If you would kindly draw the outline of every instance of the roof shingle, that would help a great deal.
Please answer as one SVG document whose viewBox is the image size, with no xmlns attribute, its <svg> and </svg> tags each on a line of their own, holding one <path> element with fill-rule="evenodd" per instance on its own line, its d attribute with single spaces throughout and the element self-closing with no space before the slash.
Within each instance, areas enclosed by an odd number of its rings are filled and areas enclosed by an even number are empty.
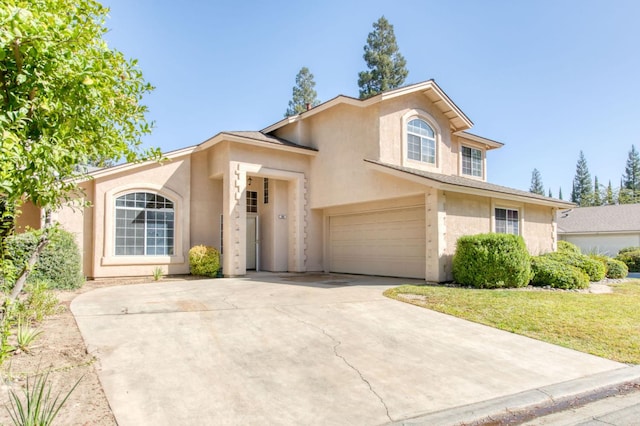
<svg viewBox="0 0 640 426">
<path fill-rule="evenodd" d="M 613 205 L 593 207 L 586 207 L 576 208 L 566 212 L 559 212 L 557 217 L 558 233 L 584 233 L 607 232 L 622 232 L 627 231 L 636 232 L 640 232 L 640 204 L 625 204 L 623 205 Z"/>
</svg>

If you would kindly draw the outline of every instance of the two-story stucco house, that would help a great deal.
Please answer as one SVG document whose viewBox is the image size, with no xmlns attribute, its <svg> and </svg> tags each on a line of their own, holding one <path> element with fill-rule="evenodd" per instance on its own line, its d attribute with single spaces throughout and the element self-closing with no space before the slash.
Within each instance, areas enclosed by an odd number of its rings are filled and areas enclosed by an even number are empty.
<svg viewBox="0 0 640 426">
<path fill-rule="evenodd" d="M 501 143 L 466 132 L 473 124 L 433 80 L 385 92 L 364 101 L 342 95 L 300 114 L 282 120 L 260 131 L 222 132 L 201 144 L 166 154 L 168 161 L 162 163 L 125 164 L 97 171 L 82 185 L 92 206 L 83 210 L 64 209 L 55 216 L 63 226 L 76 234 L 82 250 L 85 274 L 90 277 L 150 275 L 158 265 L 171 274 L 189 273 L 188 249 L 200 243 L 221 249 L 224 276 L 241 276 L 248 270 L 285 271 L 321 271 L 419 278 L 440 282 L 452 279 L 451 260 L 460 235 L 492 232 L 522 234 L 532 255 L 556 249 L 556 209 L 570 207 L 571 203 L 487 183 L 486 151 L 502 147 Z M 23 224 L 37 220 L 37 212 L 25 209 Z"/>
</svg>

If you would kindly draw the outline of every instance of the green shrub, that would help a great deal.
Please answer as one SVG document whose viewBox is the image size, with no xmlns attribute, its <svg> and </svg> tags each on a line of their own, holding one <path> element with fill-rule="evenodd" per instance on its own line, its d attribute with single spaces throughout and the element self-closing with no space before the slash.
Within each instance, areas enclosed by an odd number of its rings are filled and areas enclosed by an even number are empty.
<svg viewBox="0 0 640 426">
<path fill-rule="evenodd" d="M 72 289 L 81 287 L 84 282 L 84 278 L 81 271 L 81 256 L 73 234 L 58 228 L 50 229 L 50 240 L 41 253 L 28 278 L 27 283 L 44 282 L 50 289 Z M 19 274 L 37 245 L 42 231 L 31 230 L 26 232 L 9 237 L 5 240 L 9 267 L 13 268 L 13 277 Z"/>
<path fill-rule="evenodd" d="M 605 265 L 606 275 L 607 278 L 616 279 L 625 278 L 628 274 L 628 269 L 626 265 L 622 262 L 614 259 L 610 257 L 603 255 L 599 255 L 593 254 L 588 257 L 599 261 Z"/>
<path fill-rule="evenodd" d="M 628 272 L 640 272 L 640 249 L 635 251 L 621 252 L 615 259 L 625 263 L 628 268 Z"/>
<path fill-rule="evenodd" d="M 535 286 L 549 286 L 560 289 L 582 289 L 589 287 L 589 278 L 587 274 L 579 268 L 574 266 L 568 265 L 556 258 L 546 255 L 532 257 L 531 261 L 533 276 L 531 284 Z"/>
<path fill-rule="evenodd" d="M 477 235 L 460 237 L 457 242 L 457 249 L 453 259 L 453 273 L 455 281 L 461 284 L 481 288 L 498 288 L 521 287 L 528 285 L 531 277 L 530 258 L 522 237 L 508 234 L 481 234 Z"/>
<path fill-rule="evenodd" d="M 212 277 L 216 277 L 217 273 L 220 268 L 220 258 L 219 251 L 213 247 L 200 245 L 191 248 L 189 252 L 189 256 L 190 270 L 191 274 Z"/>
<path fill-rule="evenodd" d="M 63 309 L 55 295 L 48 287 L 46 283 L 39 281 L 34 283 L 28 283 L 25 288 L 26 297 L 17 300 L 14 306 L 17 317 L 26 319 L 30 323 L 40 323 L 45 317 L 53 315 L 59 312 Z"/>
<path fill-rule="evenodd" d="M 618 255 L 630 252 L 640 251 L 640 246 L 629 246 L 631 247 L 626 247 L 619 250 Z"/>
<path fill-rule="evenodd" d="M 607 258 L 607 278 L 616 279 L 626 278 L 628 274 L 629 270 L 625 263 L 618 260 L 611 258 Z"/>
<path fill-rule="evenodd" d="M 605 277 L 606 269 L 604 264 L 600 260 L 593 259 L 586 255 L 555 252 L 553 253 L 548 253 L 542 256 L 549 257 L 562 263 L 576 267 L 580 269 L 587 274 L 590 280 L 596 282 L 601 280 Z"/>
<path fill-rule="evenodd" d="M 558 253 L 569 254 L 582 254 L 580 248 L 573 244 L 566 241 L 560 240 L 557 244 L 557 251 Z"/>
</svg>

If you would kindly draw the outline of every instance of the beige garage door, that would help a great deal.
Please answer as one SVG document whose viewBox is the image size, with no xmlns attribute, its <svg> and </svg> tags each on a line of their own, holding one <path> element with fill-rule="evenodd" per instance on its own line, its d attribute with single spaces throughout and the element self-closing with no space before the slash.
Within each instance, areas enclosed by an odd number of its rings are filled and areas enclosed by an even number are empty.
<svg viewBox="0 0 640 426">
<path fill-rule="evenodd" d="M 425 278 L 425 207 L 415 207 L 366 213 L 330 216 L 330 271 L 335 272 L 404 277 Z"/>
</svg>

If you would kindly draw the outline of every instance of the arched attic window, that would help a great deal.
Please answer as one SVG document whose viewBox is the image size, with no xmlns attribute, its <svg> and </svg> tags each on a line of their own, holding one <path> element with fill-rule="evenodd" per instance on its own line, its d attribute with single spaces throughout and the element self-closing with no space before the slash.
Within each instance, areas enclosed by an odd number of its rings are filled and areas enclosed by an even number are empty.
<svg viewBox="0 0 640 426">
<path fill-rule="evenodd" d="M 174 202 L 158 194 L 146 192 L 133 192 L 118 197 L 115 201 L 115 256 L 141 256 L 174 255 L 174 223 L 175 219 Z"/>
<path fill-rule="evenodd" d="M 423 120 L 418 118 L 410 120 L 407 124 L 407 155 L 408 159 L 432 164 L 436 164 L 436 144 L 435 133 L 432 127 Z"/>
</svg>

